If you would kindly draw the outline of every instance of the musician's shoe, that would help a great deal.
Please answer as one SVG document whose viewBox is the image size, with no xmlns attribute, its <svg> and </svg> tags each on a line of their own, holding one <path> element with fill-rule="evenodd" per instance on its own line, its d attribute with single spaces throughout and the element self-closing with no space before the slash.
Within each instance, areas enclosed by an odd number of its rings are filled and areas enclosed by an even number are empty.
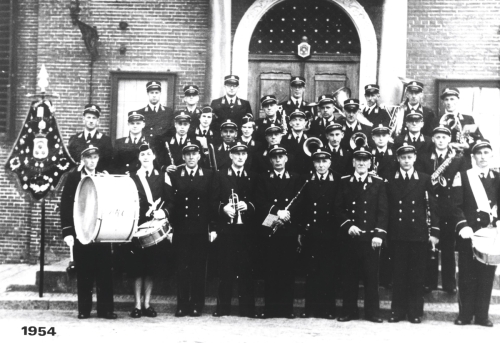
<svg viewBox="0 0 500 343">
<path fill-rule="evenodd" d="M 336 317 L 335 313 L 331 312 L 326 312 L 323 317 L 323 318 L 327 319 L 332 320 L 336 319 Z"/>
<path fill-rule="evenodd" d="M 78 315 L 78 319 L 86 319 L 90 317 L 90 313 L 86 313 L 80 312 Z"/>
<path fill-rule="evenodd" d="M 421 322 L 421 321 L 420 317 L 412 317 L 414 318 L 410 318 L 407 320 L 411 323 L 416 324 L 420 324 Z"/>
<path fill-rule="evenodd" d="M 468 321 L 460 319 L 461 318 L 457 318 L 454 322 L 455 325 L 464 326 L 462 325 L 467 325 L 471 324 L 471 322 L 469 319 Z"/>
<path fill-rule="evenodd" d="M 304 319 L 309 318 L 311 317 L 310 313 L 306 312 L 305 312 L 301 314 L 300 313 L 300 318 Z"/>
<path fill-rule="evenodd" d="M 200 317 L 201 315 L 201 311 L 197 309 L 193 309 L 192 313 L 189 315 L 192 317 Z"/>
<path fill-rule="evenodd" d="M 253 313 L 249 313 L 244 316 L 245 317 L 255 319 L 261 318 L 260 317 L 260 315 Z"/>
<path fill-rule="evenodd" d="M 212 316 L 215 317 L 219 317 L 226 316 L 227 314 L 220 311 L 217 311 L 213 312 Z"/>
<path fill-rule="evenodd" d="M 104 313 L 98 313 L 97 316 L 99 318 L 109 319 L 113 320 L 117 318 L 117 314 L 116 314 L 113 312 L 108 312 Z"/>
<path fill-rule="evenodd" d="M 488 319 L 484 320 L 475 320 L 474 324 L 477 325 L 483 326 L 486 327 L 492 327 L 494 326 L 492 321 Z"/>
<path fill-rule="evenodd" d="M 264 312 L 259 315 L 261 316 L 257 316 L 259 317 L 257 318 L 264 319 L 272 318 L 272 316 L 265 312 Z"/>
<path fill-rule="evenodd" d="M 142 315 L 146 316 L 147 317 L 155 317 L 157 316 L 157 312 L 151 306 L 146 309 L 142 309 Z"/>
<path fill-rule="evenodd" d="M 391 316 L 388 321 L 390 323 L 398 323 L 401 319 L 400 317 L 396 316 Z"/>
<path fill-rule="evenodd" d="M 178 309 L 174 315 L 176 317 L 183 317 L 187 316 L 187 312 L 181 309 Z"/>
<path fill-rule="evenodd" d="M 295 319 L 296 317 L 294 313 L 293 312 L 285 316 L 285 318 L 290 319 Z"/>
<path fill-rule="evenodd" d="M 130 317 L 135 318 L 140 318 L 142 315 L 142 311 L 140 309 L 136 308 L 135 308 L 131 311 L 130 316 Z"/>
<path fill-rule="evenodd" d="M 369 316 L 371 317 L 366 317 L 365 319 L 374 323 L 383 323 L 383 321 L 380 317 L 376 316 Z"/>
<path fill-rule="evenodd" d="M 347 314 L 349 315 L 340 316 L 340 317 L 336 319 L 341 322 L 347 322 L 352 320 L 356 320 L 359 319 L 359 315 L 353 314 Z"/>
<path fill-rule="evenodd" d="M 443 292 L 444 291 L 449 294 L 452 295 L 456 295 L 457 293 L 457 288 L 443 288 Z"/>
</svg>

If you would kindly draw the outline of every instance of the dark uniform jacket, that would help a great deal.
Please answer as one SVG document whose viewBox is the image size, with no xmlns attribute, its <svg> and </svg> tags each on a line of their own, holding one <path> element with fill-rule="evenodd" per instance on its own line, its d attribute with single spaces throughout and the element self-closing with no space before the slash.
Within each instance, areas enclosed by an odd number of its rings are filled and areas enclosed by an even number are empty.
<svg viewBox="0 0 500 343">
<path fill-rule="evenodd" d="M 462 128 L 466 125 L 476 124 L 474 119 L 473 116 L 459 113 L 457 115 L 460 122 Z M 477 139 L 482 139 L 483 137 L 482 133 L 480 131 L 478 127 L 477 131 L 470 135 L 470 137 L 466 139 L 466 141 L 469 145 L 471 148 L 474 144 Z M 452 142 L 457 142 L 458 140 L 458 129 L 452 129 Z M 439 123 L 442 117 L 442 116 L 438 118 L 435 118 L 435 120 L 433 124 L 433 128 L 439 126 L 440 124 Z"/>
<path fill-rule="evenodd" d="M 96 130 L 94 135 L 89 142 L 85 136 L 84 138 L 84 131 L 81 132 L 70 137 L 68 145 L 68 150 L 72 158 L 78 163 L 81 161 L 81 152 L 90 144 L 99 148 L 99 152 L 100 158 L 96 169 L 99 171 L 108 170 L 111 164 L 113 155 L 113 149 L 111 139 L 110 137 Z"/>
<path fill-rule="evenodd" d="M 267 118 L 261 118 L 256 120 L 255 123 L 256 123 L 255 136 L 256 139 L 264 144 L 267 144 L 265 137 L 265 130 L 273 124 L 282 128 L 282 116 L 280 111 L 277 111 L 276 118 L 274 122 Z M 287 123 L 287 130 L 288 128 L 288 121 Z M 286 117 L 285 120 L 286 122 Z"/>
<path fill-rule="evenodd" d="M 394 150 L 396 150 L 400 147 L 406 142 L 408 145 L 412 145 L 416 148 L 417 152 L 417 160 L 420 154 L 428 153 L 432 148 L 432 140 L 430 137 L 426 136 L 421 133 L 415 142 L 412 141 L 409 134 L 407 132 L 406 134 L 402 134 L 395 138 L 394 143 Z"/>
<path fill-rule="evenodd" d="M 287 170 L 301 174 L 309 174 L 309 173 L 313 167 L 312 158 L 306 154 L 304 150 L 304 143 L 309 137 L 307 133 L 303 132 L 299 143 L 291 132 L 286 136 L 282 138 L 281 144 L 285 146 L 288 153 L 291 153 L 294 157 L 294 161 L 287 161 Z"/>
<path fill-rule="evenodd" d="M 335 122 L 333 114 L 330 118 L 326 119 L 326 120 L 319 116 L 313 119 L 311 123 L 310 129 L 306 132 L 311 136 L 316 137 L 322 140 L 324 143 L 328 141 L 326 135 L 325 130 L 327 126 L 334 123 Z"/>
<path fill-rule="evenodd" d="M 199 142 L 193 135 L 188 133 L 186 136 L 184 136 L 182 144 L 177 141 L 177 135 L 169 136 L 164 139 L 162 148 L 157 155 L 157 159 L 161 166 L 168 166 L 173 164 L 178 165 L 185 163 L 182 157 L 182 148 L 186 146 L 188 143 L 197 144 L 201 149 L 201 145 Z M 204 162 L 200 160 L 200 164 Z M 172 162 L 171 156 L 174 160 Z"/>
<path fill-rule="evenodd" d="M 447 184 L 443 187 L 439 182 L 434 185 L 440 216 L 449 218 L 455 211 L 454 207 L 453 190 L 452 186 L 456 175 L 458 173 L 466 170 L 466 163 L 464 157 L 460 155 L 456 155 L 452 160 L 451 164 L 440 174 L 444 176 Z M 415 167 L 417 170 L 432 176 L 432 175 L 440 165 L 438 165 L 438 156 L 435 150 L 430 153 L 425 154 L 419 159 L 419 163 Z M 446 161 L 452 151 L 448 150 L 443 161 Z"/>
<path fill-rule="evenodd" d="M 371 109 L 367 107 L 363 109 L 362 113 L 369 122 L 373 123 L 373 127 L 378 127 L 380 123 L 381 124 L 386 127 L 388 127 L 390 122 L 391 118 L 387 111 L 379 106 L 380 105 L 375 105 L 373 109 Z"/>
<path fill-rule="evenodd" d="M 436 116 L 432 109 L 428 107 L 422 106 L 420 103 L 417 108 L 416 112 L 421 113 L 423 116 L 424 125 L 422 129 L 422 133 L 427 136 L 431 136 L 435 124 Z M 406 115 L 412 112 L 408 104 L 404 105 L 404 106 L 404 117 L 402 129 L 402 133 L 407 133 L 408 131 L 406 124 Z"/>
<path fill-rule="evenodd" d="M 392 148 L 392 144 L 389 144 L 386 149 L 382 156 L 382 154 L 378 152 L 378 148 L 372 148 L 372 155 L 374 156 L 373 161 L 373 165 L 372 169 L 376 170 L 376 174 L 386 180 L 395 173 L 395 171 L 400 167 L 397 161 L 397 157 L 395 152 Z"/>
<path fill-rule="evenodd" d="M 136 111 L 138 113 L 143 115 L 145 119 L 145 126 L 143 130 L 146 137 L 151 141 L 157 136 L 159 137 L 174 133 L 174 125 L 173 118 L 174 120 L 173 110 L 160 104 L 158 112 L 153 111 L 149 104 L 147 106 Z"/>
<path fill-rule="evenodd" d="M 212 212 L 216 214 L 216 227 L 218 233 L 234 235 L 239 234 L 251 234 L 254 227 L 254 221 L 255 209 L 254 198 L 257 182 L 257 174 L 246 170 L 242 170 L 242 174 L 239 178 L 231 166 L 229 168 L 221 170 L 215 173 L 213 187 L 211 204 L 212 208 Z M 237 195 L 239 201 L 244 201 L 247 205 L 247 210 L 240 212 L 241 220 L 243 224 L 237 224 L 238 213 L 234 218 L 233 224 L 230 224 L 231 220 L 227 215 L 223 209 L 229 202 L 232 192 Z"/>
<path fill-rule="evenodd" d="M 364 134 L 367 138 L 367 140 L 366 145 L 370 145 L 373 141 L 369 138 L 371 135 L 371 129 L 369 126 L 362 124 L 358 121 L 354 128 L 354 130 L 352 130 L 347 126 L 345 118 L 338 123 L 342 124 L 343 128 L 342 129 L 344 133 L 344 137 L 341 142 L 340 144 L 343 148 L 347 150 L 352 151 L 352 149 L 350 143 L 351 138 L 354 133 L 360 132 Z"/>
<path fill-rule="evenodd" d="M 253 113 L 249 102 L 236 96 L 234 99 L 234 104 L 232 108 L 226 99 L 226 95 L 222 97 L 217 99 L 212 100 L 211 105 L 213 111 L 217 117 L 217 123 L 216 127 L 220 127 L 220 124 L 224 122 L 229 119 L 235 123 L 239 127 L 241 127 L 241 121 L 244 116 L 248 113 Z"/>
<path fill-rule="evenodd" d="M 162 199 L 158 205 L 157 209 L 162 209 L 165 213 L 165 214 L 168 219 L 171 215 L 173 207 L 173 195 L 170 178 L 166 172 L 160 172 L 154 168 L 152 172 L 148 177 L 144 176 L 149 186 L 153 202 L 160 198 Z M 145 189 L 140 177 L 137 174 L 132 176 L 132 178 L 136 185 L 139 197 L 139 217 L 138 226 L 153 219 L 153 215 L 146 217 L 146 214 L 152 205 L 148 200 Z"/>
<path fill-rule="evenodd" d="M 335 205 L 337 219 L 343 236 L 347 236 L 351 226 L 356 226 L 365 232 L 356 238 L 362 241 L 371 241 L 374 236 L 382 239 L 386 239 L 388 227 L 388 204 L 386 188 L 386 184 L 380 177 L 367 175 L 364 182 L 358 182 L 353 174 L 341 177 L 339 192 L 336 194 Z"/>
<path fill-rule="evenodd" d="M 287 116 L 288 117 L 289 117 L 291 113 L 298 109 L 299 110 L 303 112 L 309 111 L 310 107 L 307 106 L 309 102 L 302 100 L 297 108 L 295 101 L 296 100 L 292 101 L 291 99 L 280 103 L 279 106 L 281 106 L 285 112 Z"/>
<path fill-rule="evenodd" d="M 139 148 L 143 143 L 147 141 L 143 134 L 134 145 L 133 140 L 130 136 L 121 138 L 116 140 L 115 143 L 112 167 L 110 172 L 117 174 L 122 174 L 133 175 L 140 167 L 140 163 L 138 159 L 139 152 Z"/>
<path fill-rule="evenodd" d="M 277 215 L 278 210 L 284 210 L 298 193 L 303 184 L 303 180 L 296 173 L 285 171 L 282 179 L 278 178 L 273 169 L 270 172 L 264 173 L 261 176 L 257 186 L 256 200 L 258 213 L 257 216 L 258 223 L 262 223 L 269 213 Z M 300 206 L 301 200 L 299 196 L 288 209 L 292 219 L 276 231 L 275 236 L 297 236 L 299 226 L 300 216 L 297 210 Z M 271 229 L 267 229 L 268 233 L 271 233 Z"/>
<path fill-rule="evenodd" d="M 428 194 L 430 213 L 430 225 L 432 228 L 430 234 L 435 237 L 439 238 L 438 217 L 436 200 L 429 175 L 419 172 L 415 170 L 409 181 L 405 182 L 399 170 L 389 178 L 387 185 L 387 191 L 389 207 L 389 239 L 397 241 L 414 241 L 427 242 L 429 235 L 429 229 L 426 220 L 427 216 L 426 191 Z"/>
<path fill-rule="evenodd" d="M 332 163 L 330 168 L 336 172 L 342 175 L 346 175 L 351 174 L 354 170 L 353 164 L 352 162 L 353 158 L 352 156 L 352 152 L 341 147 L 339 147 L 337 152 L 334 152 L 334 149 L 328 143 L 324 146 L 326 150 L 331 153 L 331 159 Z"/>
<path fill-rule="evenodd" d="M 339 188 L 341 175 L 339 173 L 330 170 L 327 175 L 325 180 L 319 180 L 317 173 L 313 172 L 309 182 L 305 187 L 302 194 L 302 201 L 301 212 L 299 220 L 302 234 L 319 239 L 337 239 L 338 231 L 335 224 L 334 195 L 337 194 Z"/>
<path fill-rule="evenodd" d="M 169 174 L 171 181 L 174 194 L 174 205 L 172 209 L 170 217 L 172 226 L 176 234 L 207 234 L 208 240 L 208 225 L 211 219 L 210 195 L 213 181 L 213 171 L 206 169 L 198 168 L 192 181 L 186 168 L 182 167 L 173 173 Z"/>
<path fill-rule="evenodd" d="M 226 169 L 230 167 L 232 163 L 230 156 L 229 157 L 230 152 L 229 150 L 225 150 L 225 144 L 223 143 L 219 143 L 221 144 L 215 146 L 215 155 L 217 167 L 217 170 L 221 170 Z M 248 162 L 248 157 L 247 160 Z"/>
<path fill-rule="evenodd" d="M 199 124 L 199 116 L 200 116 L 202 112 L 201 111 L 197 106 L 192 112 L 187 109 L 187 107 L 181 110 L 175 111 L 173 116 L 175 119 L 175 115 L 176 116 L 182 112 L 190 116 L 191 120 L 190 121 L 190 128 L 197 127 Z"/>
</svg>

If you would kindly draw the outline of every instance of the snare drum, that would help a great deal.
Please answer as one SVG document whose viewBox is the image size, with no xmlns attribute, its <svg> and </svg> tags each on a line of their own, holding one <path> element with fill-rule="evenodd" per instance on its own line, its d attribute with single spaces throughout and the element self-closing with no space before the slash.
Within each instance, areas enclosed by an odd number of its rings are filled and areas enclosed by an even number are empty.
<svg viewBox="0 0 500 343">
<path fill-rule="evenodd" d="M 129 176 L 119 175 L 98 175 L 94 176 L 86 175 L 80 182 L 76 192 L 74 207 L 74 217 L 75 229 L 78 240 L 83 244 L 88 244 L 93 242 L 112 243 L 119 243 L 130 242 L 134 234 L 137 230 L 137 226 L 139 215 L 139 201 L 138 192 L 135 183 Z"/>
<path fill-rule="evenodd" d="M 144 248 L 150 247 L 159 243 L 165 239 L 168 235 L 170 226 L 167 219 L 163 219 L 161 220 L 153 220 L 148 222 L 141 225 L 140 229 L 134 236 L 136 244 L 141 247 Z"/>
<path fill-rule="evenodd" d="M 489 265 L 500 265 L 500 231 L 496 228 L 484 228 L 475 232 L 472 238 L 472 247 L 475 259 L 484 264 Z"/>
</svg>

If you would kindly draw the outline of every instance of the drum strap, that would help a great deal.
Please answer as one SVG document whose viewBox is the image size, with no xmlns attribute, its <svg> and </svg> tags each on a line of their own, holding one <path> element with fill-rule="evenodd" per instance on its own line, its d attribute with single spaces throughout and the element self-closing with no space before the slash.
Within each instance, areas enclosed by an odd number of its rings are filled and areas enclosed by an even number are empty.
<svg viewBox="0 0 500 343">
<path fill-rule="evenodd" d="M 149 203 L 152 205 L 154 204 L 154 200 L 152 194 L 149 184 L 146 179 L 144 172 L 142 170 L 138 172 L 137 173 L 137 174 L 142 184 L 146 194 L 146 197 Z"/>
<path fill-rule="evenodd" d="M 488 213 L 490 216 L 490 222 L 492 221 L 493 215 L 492 209 L 489 205 L 489 203 L 487 195 L 483 185 L 476 170 L 472 169 L 468 169 L 467 173 L 473 194 L 479 210 Z"/>
</svg>

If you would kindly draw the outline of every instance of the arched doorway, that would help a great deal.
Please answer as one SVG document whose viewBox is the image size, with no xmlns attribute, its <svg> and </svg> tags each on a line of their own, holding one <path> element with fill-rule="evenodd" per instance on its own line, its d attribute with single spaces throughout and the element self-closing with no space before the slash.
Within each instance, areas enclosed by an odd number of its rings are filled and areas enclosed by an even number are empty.
<svg viewBox="0 0 500 343">
<path fill-rule="evenodd" d="M 303 75 L 308 81 L 306 100 L 312 101 L 319 95 L 332 91 L 343 85 L 351 86 L 356 96 L 360 85 L 376 81 L 377 51 L 375 32 L 367 14 L 357 1 L 333 0 L 316 1 L 312 2 L 295 0 L 256 0 L 247 11 L 240 22 L 235 34 L 233 46 L 233 73 L 240 75 L 240 94 L 246 95 L 255 109 L 259 109 L 258 98 L 265 93 L 273 93 L 282 98 L 289 96 L 288 81 L 290 75 Z M 304 61 L 295 55 L 296 47 L 300 42 L 302 36 L 307 36 L 312 49 L 312 57 Z"/>
</svg>

